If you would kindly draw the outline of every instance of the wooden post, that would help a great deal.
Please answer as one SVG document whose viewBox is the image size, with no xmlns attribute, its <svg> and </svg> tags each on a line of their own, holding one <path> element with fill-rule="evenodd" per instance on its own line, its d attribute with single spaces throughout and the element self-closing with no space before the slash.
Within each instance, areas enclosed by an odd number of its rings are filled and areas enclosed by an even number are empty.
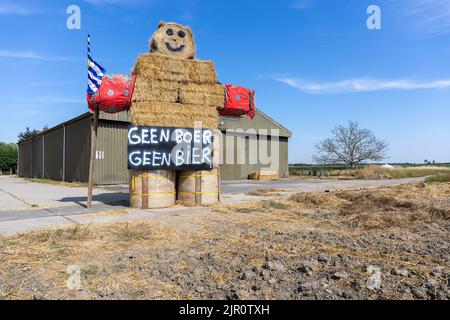
<svg viewBox="0 0 450 320">
<path fill-rule="evenodd" d="M 218 202 L 220 205 L 221 201 L 221 169 L 220 171 L 221 166 L 219 165 L 217 169 L 217 173 L 218 187 Z"/>
<path fill-rule="evenodd" d="M 94 118 L 93 125 L 91 125 L 91 151 L 90 155 L 89 174 L 88 189 L 87 208 L 91 208 L 92 206 L 92 191 L 93 187 L 94 171 L 94 167 L 96 156 L 96 148 L 97 136 L 98 126 L 99 114 L 99 110 L 97 107 L 94 114 Z"/>
<path fill-rule="evenodd" d="M 201 206 L 202 204 L 202 193 L 201 195 L 202 189 L 202 171 L 199 171 L 195 172 L 195 205 L 197 206 Z"/>
</svg>

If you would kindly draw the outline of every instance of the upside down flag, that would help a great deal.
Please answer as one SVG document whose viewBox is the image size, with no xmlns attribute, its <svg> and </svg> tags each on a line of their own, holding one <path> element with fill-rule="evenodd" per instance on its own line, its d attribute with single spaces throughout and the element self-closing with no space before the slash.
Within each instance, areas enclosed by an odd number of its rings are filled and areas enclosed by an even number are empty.
<svg viewBox="0 0 450 320">
<path fill-rule="evenodd" d="M 89 95 L 93 95 L 96 91 L 97 92 L 100 87 L 103 77 L 106 72 L 106 70 L 93 60 L 91 56 L 90 46 L 91 44 L 90 35 L 88 35 L 88 85 L 87 92 Z"/>
</svg>

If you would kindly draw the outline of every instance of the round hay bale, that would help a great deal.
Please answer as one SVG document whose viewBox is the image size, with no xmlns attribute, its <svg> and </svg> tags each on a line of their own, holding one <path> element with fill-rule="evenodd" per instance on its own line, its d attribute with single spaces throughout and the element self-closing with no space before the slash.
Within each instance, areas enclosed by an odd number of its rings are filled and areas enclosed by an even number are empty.
<svg viewBox="0 0 450 320">
<path fill-rule="evenodd" d="M 178 172 L 178 200 L 180 204 L 187 206 L 210 206 L 219 203 L 219 197 L 220 191 L 219 186 L 220 178 L 218 169 L 214 169 L 210 171 L 182 171 Z"/>
<path fill-rule="evenodd" d="M 175 204 L 176 193 L 175 188 L 175 180 L 176 176 L 175 171 L 167 170 L 160 170 L 144 171 L 130 170 L 130 206 L 133 208 L 143 209 L 164 208 L 174 206 Z"/>
<path fill-rule="evenodd" d="M 195 43 L 193 34 L 190 28 L 173 22 L 168 23 L 166 22 L 160 22 L 158 26 L 158 30 L 154 33 L 150 41 L 150 53 L 157 53 L 181 59 L 195 59 Z"/>
</svg>

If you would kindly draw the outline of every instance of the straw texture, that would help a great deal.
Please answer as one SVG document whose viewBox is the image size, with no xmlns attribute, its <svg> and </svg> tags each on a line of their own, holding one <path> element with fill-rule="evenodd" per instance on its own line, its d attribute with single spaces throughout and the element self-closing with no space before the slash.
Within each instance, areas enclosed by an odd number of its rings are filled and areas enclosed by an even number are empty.
<svg viewBox="0 0 450 320">
<path fill-rule="evenodd" d="M 207 61 L 183 60 L 156 54 L 143 54 L 137 60 L 133 72 L 137 77 L 133 97 L 131 112 L 131 120 L 134 125 L 177 127 L 193 128 L 196 121 L 201 121 L 204 128 L 216 128 L 218 124 L 218 116 L 217 109 L 223 107 L 225 100 L 224 87 L 217 82 L 217 77 L 213 62 Z"/>
</svg>

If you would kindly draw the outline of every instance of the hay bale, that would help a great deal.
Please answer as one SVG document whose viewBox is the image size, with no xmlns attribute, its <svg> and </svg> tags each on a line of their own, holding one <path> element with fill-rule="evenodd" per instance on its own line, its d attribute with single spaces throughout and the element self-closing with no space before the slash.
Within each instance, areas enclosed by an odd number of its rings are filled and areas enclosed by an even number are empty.
<svg viewBox="0 0 450 320">
<path fill-rule="evenodd" d="M 191 60 L 184 60 L 151 53 L 153 54 L 144 54 L 138 57 L 136 64 L 132 72 L 134 75 L 152 80 L 165 80 L 178 82 L 195 83 L 202 83 L 217 84 L 217 74 L 213 62 L 209 61 Z"/>
<path fill-rule="evenodd" d="M 225 89 L 223 85 L 219 83 L 204 83 L 198 84 L 200 83 L 186 82 L 181 82 L 180 85 L 179 89 L 182 91 L 189 92 L 202 93 L 206 93 L 216 95 L 220 95 L 224 96 L 225 94 Z"/>
<path fill-rule="evenodd" d="M 216 128 L 218 124 L 218 117 L 217 108 L 223 107 L 225 100 L 225 95 L 223 86 L 217 83 L 217 77 L 213 63 L 208 61 L 182 60 L 156 54 L 144 54 L 139 57 L 133 72 L 137 77 L 132 101 L 131 116 L 132 123 L 136 125 L 177 127 L 193 128 L 195 121 L 201 121 L 204 128 Z"/>
<path fill-rule="evenodd" d="M 219 83 L 204 83 L 182 82 L 166 80 L 154 79 L 148 78 L 143 76 L 139 76 L 136 80 L 135 86 L 135 90 L 155 90 L 161 89 L 177 91 L 182 91 L 200 93 L 205 93 L 217 95 L 225 95 L 225 90 L 223 85 Z"/>
<path fill-rule="evenodd" d="M 259 172 L 251 172 L 249 175 L 249 180 L 259 180 Z"/>
<path fill-rule="evenodd" d="M 198 92 L 184 91 L 180 91 L 179 96 L 180 102 L 184 104 L 191 104 L 196 105 L 211 106 L 215 108 L 219 108 L 224 106 L 225 102 L 225 97 L 224 93 L 219 95 L 207 93 Z"/>
<path fill-rule="evenodd" d="M 175 171 L 169 170 L 151 170 L 147 171 L 129 170 L 130 178 L 130 205 L 132 208 L 145 209 L 170 207 L 175 205 L 176 196 L 175 187 L 176 175 Z"/>
<path fill-rule="evenodd" d="M 187 104 L 196 105 L 212 106 L 216 108 L 225 106 L 225 95 L 222 84 L 205 84 L 185 83 L 162 80 L 152 80 L 138 76 L 135 86 L 135 91 L 133 95 L 133 101 L 139 101 L 143 102 L 148 101 L 155 101 Z"/>
<path fill-rule="evenodd" d="M 169 85 L 166 87 L 161 86 L 159 87 L 154 84 L 150 86 L 147 81 L 142 81 L 142 78 L 136 78 L 135 90 L 132 99 L 133 103 L 139 101 L 143 102 L 148 101 L 154 102 L 158 101 L 162 102 L 177 103 L 179 100 L 179 95 L 177 85 Z"/>
<path fill-rule="evenodd" d="M 277 171 L 261 171 L 257 172 L 251 172 L 249 175 L 249 180 L 275 180 L 279 178 L 278 173 Z"/>
<path fill-rule="evenodd" d="M 216 109 L 213 107 L 206 107 L 203 105 L 194 105 L 177 103 L 157 102 L 144 101 L 146 102 L 135 101 L 131 110 L 131 120 L 134 125 L 151 126 L 180 127 L 193 128 L 196 121 L 202 121 L 202 126 L 205 128 L 210 128 L 215 129 L 218 125 L 218 117 Z"/>
<path fill-rule="evenodd" d="M 139 91 L 142 90 L 161 90 L 161 89 L 174 91 L 178 91 L 183 86 L 182 82 L 171 81 L 167 80 L 152 79 L 141 76 L 138 76 L 136 80 L 135 86 L 135 90 Z"/>
<path fill-rule="evenodd" d="M 275 180 L 279 178 L 278 173 L 278 171 L 261 171 L 259 174 L 259 180 Z"/>
<path fill-rule="evenodd" d="M 190 28 L 173 22 L 168 23 L 164 22 L 160 22 L 158 26 L 158 30 L 154 33 L 150 41 L 150 51 L 153 53 L 157 53 L 182 59 L 195 59 L 195 42 L 193 34 Z"/>
<path fill-rule="evenodd" d="M 178 200 L 180 204 L 187 206 L 210 206 L 219 203 L 219 196 L 220 190 L 219 183 L 220 179 L 219 172 L 217 168 L 210 171 L 184 171 L 178 172 Z"/>
</svg>

